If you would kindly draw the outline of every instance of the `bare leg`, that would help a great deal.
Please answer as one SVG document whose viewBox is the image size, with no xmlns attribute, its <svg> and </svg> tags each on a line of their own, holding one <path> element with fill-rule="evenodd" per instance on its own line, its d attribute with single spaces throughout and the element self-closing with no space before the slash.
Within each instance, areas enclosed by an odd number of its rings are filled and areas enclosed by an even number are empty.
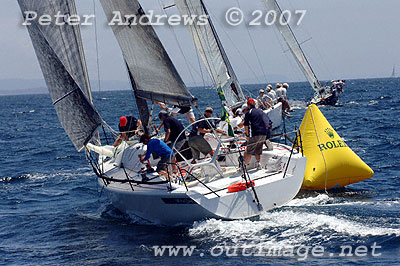
<svg viewBox="0 0 400 266">
<path fill-rule="evenodd" d="M 260 154 L 256 154 L 255 157 L 257 162 L 260 162 Z"/>
<path fill-rule="evenodd" d="M 249 154 L 246 152 L 245 151 L 244 156 L 245 165 L 248 165 L 251 159 L 251 154 Z"/>
<path fill-rule="evenodd" d="M 113 145 L 115 147 L 117 147 L 122 141 L 122 139 L 120 135 L 115 141 Z"/>
</svg>

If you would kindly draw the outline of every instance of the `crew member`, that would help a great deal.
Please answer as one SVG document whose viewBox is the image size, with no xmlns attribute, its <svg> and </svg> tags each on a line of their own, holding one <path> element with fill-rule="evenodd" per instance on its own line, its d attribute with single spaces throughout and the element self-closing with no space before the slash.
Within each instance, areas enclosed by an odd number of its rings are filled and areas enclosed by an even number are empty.
<svg viewBox="0 0 400 266">
<path fill-rule="evenodd" d="M 170 158 L 172 158 L 172 169 L 176 169 L 175 162 L 176 164 L 176 159 L 174 158 L 174 154 L 170 147 L 164 142 L 156 138 L 152 139 L 149 135 L 145 134 L 140 137 L 140 142 L 147 146 L 147 150 L 145 154 L 138 154 L 139 158 L 142 163 L 149 159 L 152 153 L 157 154 L 161 158 L 157 165 L 156 172 L 168 178 L 168 174 L 166 171 L 167 165 L 170 161 Z"/>
<path fill-rule="evenodd" d="M 173 108 L 169 108 L 166 104 L 159 102 L 154 102 L 159 105 L 161 109 L 162 109 L 169 112 L 171 117 L 174 117 L 180 114 L 182 114 L 190 123 L 194 123 L 195 121 L 195 116 L 193 110 L 190 106 L 182 106 L 174 105 Z"/>
<path fill-rule="evenodd" d="M 268 84 L 266 88 L 267 93 L 268 97 L 272 100 L 271 101 L 272 106 L 276 104 L 277 98 L 276 93 L 273 89 L 271 84 Z"/>
<path fill-rule="evenodd" d="M 259 108 L 265 110 L 270 108 L 271 107 L 271 103 L 269 97 L 264 97 L 266 96 L 264 91 L 265 90 L 261 89 L 259 91 L 259 96 L 257 98 L 257 103 Z"/>
<path fill-rule="evenodd" d="M 193 159 L 192 163 L 196 163 L 196 160 L 200 159 L 200 153 L 207 155 L 213 156 L 214 152 L 212 148 L 208 142 L 204 138 L 205 133 L 212 133 L 214 129 L 216 132 L 224 134 L 224 131 L 220 130 L 221 129 L 216 129 L 215 122 L 212 120 L 204 120 L 199 122 L 194 125 L 190 134 L 189 141 L 189 147 L 191 148 Z M 209 118 L 213 115 L 213 110 L 210 106 L 205 109 L 204 116 L 205 118 Z"/>
<path fill-rule="evenodd" d="M 250 110 L 246 113 L 244 121 L 245 130 L 245 134 L 247 138 L 247 145 L 244 157 L 245 163 L 247 167 L 251 159 L 252 155 L 254 155 L 256 159 L 256 165 L 257 169 L 261 170 L 260 157 L 262 153 L 263 145 L 266 140 L 269 128 L 271 123 L 267 115 L 261 110 L 255 107 L 255 102 L 252 98 L 247 101 L 247 104 Z"/>
<path fill-rule="evenodd" d="M 285 112 L 290 111 L 290 107 L 287 98 L 287 89 L 289 88 L 289 84 L 287 83 L 285 83 L 281 85 L 280 86 L 276 91 L 276 93 L 278 98 L 278 102 L 281 102 L 282 104 L 282 110 Z"/>
<path fill-rule="evenodd" d="M 115 147 L 119 145 L 122 141 L 123 140 L 128 141 L 132 136 L 137 135 L 142 126 L 142 122 L 134 117 L 135 116 L 123 116 L 121 117 L 120 118 L 119 127 L 119 131 L 120 133 L 118 137 L 115 141 L 113 145 Z"/>
<path fill-rule="evenodd" d="M 186 139 L 185 133 L 180 134 L 182 133 L 180 132 L 184 131 L 184 127 L 180 121 L 175 118 L 169 116 L 167 112 L 163 110 L 159 112 L 159 118 L 162 122 L 164 126 L 165 133 L 164 142 L 167 143 L 170 141 L 172 143 L 168 146 L 172 147 L 176 140 L 175 149 L 180 150 L 184 143 Z"/>
</svg>

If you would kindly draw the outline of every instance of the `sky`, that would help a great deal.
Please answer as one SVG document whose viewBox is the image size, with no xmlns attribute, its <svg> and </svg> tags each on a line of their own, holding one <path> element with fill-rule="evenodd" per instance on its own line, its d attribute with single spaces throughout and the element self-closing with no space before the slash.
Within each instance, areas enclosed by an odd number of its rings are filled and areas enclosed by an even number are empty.
<svg viewBox="0 0 400 266">
<path fill-rule="evenodd" d="M 300 42 L 307 40 L 302 46 L 319 80 L 388 77 L 395 63 L 400 70 L 400 17 L 398 13 L 400 9 L 400 0 L 279 0 L 282 9 L 307 11 L 301 24 L 292 28 Z M 306 81 L 275 28 L 271 26 L 248 26 L 242 25 L 235 27 L 229 26 L 225 21 L 225 12 L 231 7 L 241 7 L 247 20 L 255 17 L 250 14 L 255 10 L 261 10 L 266 13 L 261 0 L 204 0 L 230 60 L 241 83 L 261 83 L 283 79 L 287 81 Z M 16 0 L 1 0 L 0 19 L 0 79 L 43 79 L 26 27 L 21 26 L 22 20 L 21 12 Z M 192 41 L 185 27 L 174 27 L 173 31 L 167 26 L 156 26 L 156 31 L 184 81 L 190 86 L 208 84 L 210 80 L 205 72 L 204 66 L 199 65 L 198 58 Z M 97 39 L 99 47 L 98 53 L 100 76 L 100 80 L 110 80 L 127 81 L 127 75 L 123 62 L 121 52 L 111 30 L 107 25 L 99 0 L 95 0 L 96 12 L 94 12 L 93 0 L 75 0 L 79 14 L 96 14 L 98 29 Z M 97 66 L 96 40 L 94 26 L 86 26 L 81 28 L 90 79 L 94 80 L 98 79 Z M 147 0 L 141 2 L 145 10 L 153 10 L 157 14 L 164 14 L 160 7 L 172 4 L 174 0 Z M 169 15 L 179 13 L 173 6 L 165 11 Z"/>
</svg>

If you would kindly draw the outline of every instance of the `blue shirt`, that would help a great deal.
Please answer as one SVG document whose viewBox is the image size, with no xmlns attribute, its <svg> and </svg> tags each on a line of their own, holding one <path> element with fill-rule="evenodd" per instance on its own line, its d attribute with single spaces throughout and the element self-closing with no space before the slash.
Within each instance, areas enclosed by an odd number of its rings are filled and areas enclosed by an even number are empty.
<svg viewBox="0 0 400 266">
<path fill-rule="evenodd" d="M 167 146 L 167 144 L 162 141 L 158 139 L 151 139 L 147 145 L 147 151 L 144 160 L 148 160 L 153 152 L 157 154 L 158 154 L 158 156 L 165 158 L 169 158 L 172 152 L 171 148 Z"/>
</svg>

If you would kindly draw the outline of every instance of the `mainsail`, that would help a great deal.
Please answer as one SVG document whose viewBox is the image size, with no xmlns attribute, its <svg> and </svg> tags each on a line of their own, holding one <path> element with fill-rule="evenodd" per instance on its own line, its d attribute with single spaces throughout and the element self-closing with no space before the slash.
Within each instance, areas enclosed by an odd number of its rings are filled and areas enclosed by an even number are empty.
<svg viewBox="0 0 400 266">
<path fill-rule="evenodd" d="M 32 20 L 30 25 L 27 26 L 39 62 L 56 111 L 61 124 L 77 150 L 81 151 L 94 135 L 97 129 L 102 123 L 102 119 L 95 109 L 92 104 L 92 98 L 82 44 L 79 26 L 73 26 L 66 23 L 60 23 L 57 26 L 54 20 L 48 25 L 40 25 L 37 20 Z M 64 21 L 68 21 L 68 16 L 76 15 L 76 10 L 74 0 L 43 0 L 39 1 L 33 0 L 18 0 L 22 12 L 24 17 L 31 11 L 37 13 L 37 17 L 44 15 L 49 15 L 54 18 L 57 13 L 64 15 Z"/>
<path fill-rule="evenodd" d="M 100 0 L 109 22 L 112 22 L 114 17 L 117 16 L 124 20 L 124 25 L 110 23 L 123 54 L 124 59 L 127 65 L 131 81 L 136 97 L 140 99 L 163 102 L 163 103 L 184 106 L 190 106 L 192 102 L 193 98 L 189 91 L 186 87 L 163 46 L 152 26 L 147 24 L 147 18 L 142 18 L 142 16 L 146 16 L 142 8 L 137 0 Z M 146 125 L 148 121 L 141 121 Z"/>
<path fill-rule="evenodd" d="M 277 28 L 280 32 L 285 41 L 300 67 L 300 68 L 307 80 L 315 91 L 318 92 L 321 87 L 321 85 L 316 76 L 309 63 L 296 38 L 285 17 L 282 13 L 282 11 L 278 4 L 276 0 L 263 0 L 266 6 L 268 11 L 275 11 L 277 20 L 275 24 Z"/>
<path fill-rule="evenodd" d="M 245 101 L 245 97 L 224 49 L 222 45 L 206 8 L 202 0 L 175 0 L 175 4 L 182 16 L 186 16 L 189 18 L 194 18 L 193 23 L 187 23 L 187 26 L 197 48 L 203 60 L 216 88 L 222 88 L 228 105 L 232 106 L 240 102 Z M 198 19 L 205 16 L 208 18 L 208 23 L 199 23 Z"/>
</svg>

